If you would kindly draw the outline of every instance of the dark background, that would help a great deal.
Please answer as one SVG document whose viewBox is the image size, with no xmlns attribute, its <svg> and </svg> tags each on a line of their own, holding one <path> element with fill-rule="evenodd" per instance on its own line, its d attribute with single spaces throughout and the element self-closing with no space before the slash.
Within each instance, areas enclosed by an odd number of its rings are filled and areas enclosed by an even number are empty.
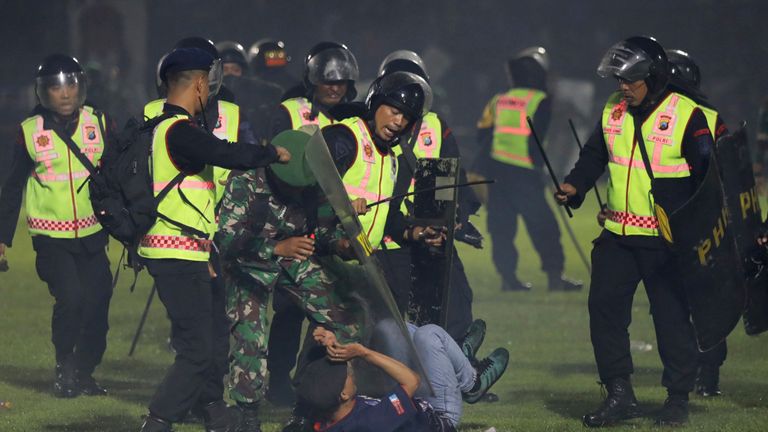
<svg viewBox="0 0 768 432">
<path fill-rule="evenodd" d="M 572 157 L 573 142 L 568 139 L 566 118 L 573 117 L 584 134 L 595 123 L 605 97 L 615 88 L 614 80 L 602 80 L 594 73 L 603 53 L 615 42 L 635 34 L 654 35 L 664 47 L 687 50 L 702 68 L 704 90 L 730 124 L 743 119 L 754 125 L 758 108 L 768 94 L 768 0 L 714 0 L 576 1 L 556 0 L 520 1 L 390 0 L 384 1 L 148 0 L 14 0 L 0 0 L 0 38 L 3 56 L 0 83 L 0 180 L 7 169 L 5 163 L 19 123 L 35 103 L 32 87 L 37 64 L 50 52 L 72 53 L 83 63 L 102 64 L 103 80 L 120 101 L 113 110 L 120 121 L 132 113 L 139 113 L 144 102 L 154 98 L 154 71 L 158 58 L 183 36 L 200 35 L 216 41 L 235 40 L 247 47 L 263 37 L 282 38 L 292 59 L 291 70 L 299 78 L 304 54 L 316 41 L 333 40 L 347 44 L 359 60 L 362 81 L 372 78 L 384 55 L 396 49 L 412 49 L 424 55 L 437 92 L 436 111 L 443 113 L 456 133 L 465 152 L 471 157 L 474 141 L 474 124 L 490 96 L 507 88 L 503 62 L 512 54 L 531 45 L 542 45 L 550 51 L 552 83 L 565 79 L 564 84 L 550 87 L 556 100 L 559 92 L 565 97 L 571 82 L 586 85 L 589 101 L 556 109 L 549 146 L 559 159 L 562 172 Z"/>
</svg>

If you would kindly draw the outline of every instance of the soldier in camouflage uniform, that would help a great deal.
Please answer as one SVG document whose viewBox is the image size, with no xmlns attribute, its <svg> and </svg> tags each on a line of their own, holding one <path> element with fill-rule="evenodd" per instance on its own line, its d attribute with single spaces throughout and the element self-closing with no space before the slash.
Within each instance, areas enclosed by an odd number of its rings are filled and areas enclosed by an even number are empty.
<svg viewBox="0 0 768 432">
<path fill-rule="evenodd" d="M 267 337 L 267 309 L 270 293 L 274 290 L 284 290 L 305 312 L 312 323 L 321 325 L 334 332 L 339 340 L 351 342 L 359 339 L 361 311 L 334 289 L 335 277 L 321 266 L 318 256 L 348 247 L 348 241 L 336 227 L 336 218 L 330 206 L 322 202 L 322 191 L 316 186 L 286 182 L 278 173 L 283 167 L 273 167 L 248 171 L 232 176 L 221 204 L 219 228 L 215 239 L 220 251 L 227 287 L 227 312 L 233 323 L 234 344 L 231 350 L 229 385 L 231 398 L 241 406 L 245 417 L 252 424 L 251 430 L 259 430 L 256 408 L 262 396 L 266 377 Z"/>
</svg>

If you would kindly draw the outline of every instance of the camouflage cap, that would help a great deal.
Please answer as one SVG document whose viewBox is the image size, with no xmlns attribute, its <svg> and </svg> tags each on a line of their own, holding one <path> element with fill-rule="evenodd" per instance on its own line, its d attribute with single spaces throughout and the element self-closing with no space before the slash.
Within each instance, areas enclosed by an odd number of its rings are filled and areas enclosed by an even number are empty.
<svg viewBox="0 0 768 432">
<path fill-rule="evenodd" d="M 272 145 L 285 147 L 291 153 L 291 159 L 287 164 L 274 163 L 270 165 L 270 169 L 279 179 L 288 184 L 295 187 L 304 187 L 311 186 L 317 183 L 317 182 L 305 159 L 305 148 L 311 136 L 304 131 L 296 130 L 286 130 L 277 135 L 272 141 Z"/>
</svg>

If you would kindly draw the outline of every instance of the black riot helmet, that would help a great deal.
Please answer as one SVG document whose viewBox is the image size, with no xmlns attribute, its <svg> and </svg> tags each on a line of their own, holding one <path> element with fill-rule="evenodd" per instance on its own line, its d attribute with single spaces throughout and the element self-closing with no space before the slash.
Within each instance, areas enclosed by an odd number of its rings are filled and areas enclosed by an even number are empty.
<svg viewBox="0 0 768 432">
<path fill-rule="evenodd" d="M 310 99 L 315 86 L 323 83 L 339 81 L 347 81 L 348 83 L 345 101 L 354 100 L 357 94 L 354 84 L 359 78 L 359 68 L 355 57 L 345 45 L 334 42 L 321 42 L 310 49 L 305 59 L 304 84 L 309 93 Z"/>
<path fill-rule="evenodd" d="M 223 69 L 221 55 L 212 41 L 201 37 L 188 37 L 178 41 L 172 49 L 185 48 L 195 48 L 205 51 L 213 57 L 214 61 L 209 72 L 209 101 L 213 99 L 218 93 L 221 87 L 223 80 Z"/>
<path fill-rule="evenodd" d="M 508 60 L 507 65 L 507 72 L 510 79 L 514 86 L 546 90 L 547 75 L 549 70 L 549 56 L 545 48 L 539 46 L 535 46 L 524 49 Z"/>
<path fill-rule="evenodd" d="M 61 54 L 53 54 L 46 57 L 37 69 L 35 84 L 35 90 L 39 103 L 48 110 L 64 115 L 70 115 L 84 105 L 87 93 L 87 79 L 83 69 L 76 58 Z M 68 104 L 64 107 L 54 105 L 48 91 L 50 87 L 55 87 L 70 91 L 77 91 L 76 97 L 71 104 Z M 67 111 L 63 113 L 62 108 Z"/>
<path fill-rule="evenodd" d="M 397 50 L 387 55 L 380 65 L 378 72 L 378 76 L 380 77 L 396 71 L 410 72 L 418 75 L 428 82 L 430 81 L 426 66 L 422 58 L 416 52 L 408 50 Z"/>
<path fill-rule="evenodd" d="M 430 111 L 433 98 L 431 86 L 420 76 L 411 72 L 397 71 L 378 78 L 372 83 L 365 101 L 369 114 L 373 115 L 380 105 L 384 104 L 392 106 L 403 112 L 410 121 L 414 121 L 420 119 Z"/>
<path fill-rule="evenodd" d="M 613 77 L 630 82 L 644 80 L 648 88 L 652 100 L 658 97 L 665 89 L 670 77 L 670 69 L 668 60 L 664 49 L 654 38 L 645 36 L 634 36 L 612 46 L 605 54 L 597 70 L 598 75 L 604 78 Z"/>
<path fill-rule="evenodd" d="M 268 38 L 262 39 L 254 43 L 250 48 L 248 52 L 248 61 L 254 73 L 258 74 L 267 70 L 286 67 L 291 60 L 290 56 L 286 53 L 285 45 L 283 41 Z"/>
<path fill-rule="evenodd" d="M 670 64 L 670 73 L 672 81 L 678 81 L 697 90 L 700 90 L 701 78 L 700 69 L 687 52 L 677 49 L 666 50 L 667 57 Z"/>
<path fill-rule="evenodd" d="M 235 63 L 239 65 L 245 73 L 248 69 L 248 65 L 246 53 L 242 45 L 234 41 L 224 41 L 214 44 L 221 57 L 222 63 Z"/>
</svg>

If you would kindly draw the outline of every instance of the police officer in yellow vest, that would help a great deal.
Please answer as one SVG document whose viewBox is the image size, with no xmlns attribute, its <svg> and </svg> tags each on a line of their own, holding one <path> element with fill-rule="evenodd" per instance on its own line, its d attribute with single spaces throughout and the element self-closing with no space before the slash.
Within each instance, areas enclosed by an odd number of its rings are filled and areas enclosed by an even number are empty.
<svg viewBox="0 0 768 432">
<path fill-rule="evenodd" d="M 395 147 L 395 152 L 398 156 L 399 169 L 394 194 L 397 195 L 413 191 L 413 168 L 409 164 L 423 158 L 460 158 L 459 148 L 454 134 L 443 118 L 434 112 L 428 112 L 418 124 L 419 130 L 412 130 L 410 134 L 399 141 L 399 145 Z M 460 343 L 473 320 L 472 311 L 472 302 L 473 294 L 459 256 L 454 247 L 453 267 L 451 271 L 450 298 L 446 331 Z M 379 77 L 398 71 L 412 72 L 429 82 L 429 77 L 426 66 L 421 58 L 416 52 L 407 50 L 397 50 L 386 56 L 379 68 Z M 467 223 L 471 207 L 476 209 L 475 198 L 471 188 L 463 188 L 458 191 L 459 211 L 459 222 L 463 224 Z M 411 216 L 413 197 L 402 199 L 401 211 L 407 216 Z M 398 245 L 394 243 L 387 243 L 387 251 L 400 247 L 407 253 L 409 249 L 404 245 Z M 461 168 L 458 182 L 466 183 L 466 172 Z M 411 151 L 414 157 L 412 161 L 403 153 Z M 407 267 L 398 272 L 410 277 Z"/>
<path fill-rule="evenodd" d="M 288 90 L 283 97 L 283 101 L 272 116 L 272 137 L 285 130 L 295 129 L 308 124 L 315 124 L 322 128 L 334 122 L 333 117 L 329 110 L 339 104 L 353 101 L 357 94 L 354 84 L 359 76 L 358 64 L 354 55 L 345 45 L 334 42 L 320 42 L 311 48 L 305 58 L 303 85 Z"/>
<path fill-rule="evenodd" d="M 518 253 L 514 245 L 518 215 L 522 216 L 534 246 L 539 254 L 543 271 L 547 274 L 549 291 L 570 291 L 582 289 L 581 282 L 571 281 L 563 276 L 565 258 L 560 240 L 560 231 L 554 215 L 545 199 L 545 187 L 540 169 L 542 160 L 526 120 L 527 115 L 531 117 L 539 137 L 543 140 L 549 125 L 551 114 L 551 102 L 547 95 L 547 76 L 549 60 L 546 51 L 540 47 L 533 47 L 522 51 L 508 62 L 508 72 L 514 87 L 505 93 L 494 96 L 484 109 L 483 114 L 477 125 L 480 148 L 475 169 L 486 177 L 495 179 L 497 183 L 489 188 L 488 203 L 488 228 L 493 244 L 492 256 L 497 270 L 502 276 L 502 291 L 528 291 L 532 284 L 521 282 L 517 277 Z"/>
<path fill-rule="evenodd" d="M 272 117 L 272 137 L 285 130 L 294 129 L 310 124 L 315 124 L 322 128 L 335 122 L 329 110 L 339 104 L 353 100 L 357 94 L 354 85 L 359 75 L 357 62 L 353 54 L 345 45 L 334 42 L 320 42 L 309 50 L 305 60 L 304 85 L 300 86 L 299 93 L 283 101 L 275 110 Z M 289 406 L 293 405 L 294 397 L 289 375 L 295 365 L 300 342 L 302 324 L 306 314 L 287 295 L 285 291 L 276 291 L 273 300 L 273 309 L 275 313 L 271 324 L 268 349 L 269 357 L 267 366 L 270 373 L 267 398 L 272 404 Z"/>
<path fill-rule="evenodd" d="M 195 48 L 179 48 L 171 52 L 163 62 L 159 74 L 168 87 L 168 96 L 162 112 L 173 116 L 159 123 L 153 134 L 153 149 L 151 165 L 156 193 L 181 172 L 188 176 L 159 203 L 158 210 L 176 223 L 158 219 L 140 243 L 139 252 L 155 282 L 159 296 L 165 306 L 172 323 L 172 343 L 177 352 L 176 358 L 150 403 L 148 415 L 142 427 L 143 432 L 170 431 L 172 422 L 179 422 L 194 405 L 202 409 L 207 431 L 235 432 L 240 420 L 240 412 L 227 407 L 223 400 L 223 377 L 227 371 L 228 334 L 221 335 L 219 323 L 225 315 L 223 288 L 210 284 L 214 273 L 209 263 L 211 248 L 210 237 L 215 230 L 214 208 L 216 199 L 213 166 L 243 170 L 266 165 L 275 161 L 286 161 L 291 157 L 284 149 L 231 142 L 219 139 L 192 121 L 200 113 L 210 93 L 215 94 L 220 80 L 220 64 L 208 52 Z"/>
<path fill-rule="evenodd" d="M 84 104 L 86 97 L 86 77 L 77 59 L 61 54 L 47 56 L 38 69 L 35 89 L 39 103 L 30 117 L 21 123 L 18 145 L 14 149 L 12 170 L 0 196 L 0 258 L 6 253 L 6 248 L 11 246 L 22 202 L 22 193 L 26 190 L 25 208 L 28 227 L 36 254 L 36 267 L 39 277 L 48 284 L 49 291 L 55 299 L 52 321 L 52 340 L 56 355 L 55 396 L 68 398 L 83 395 L 102 395 L 107 393 L 91 377 L 105 350 L 108 327 L 108 309 L 112 293 L 109 263 L 105 250 L 109 238 L 94 216 L 87 187 L 80 188 L 90 174 L 71 151 L 65 140 L 70 140 L 93 164 L 98 164 L 111 131 L 105 115 L 92 107 Z"/>
<path fill-rule="evenodd" d="M 607 166 L 609 173 L 606 228 L 594 242 L 589 300 L 590 332 L 600 379 L 607 387 L 607 397 L 597 410 L 584 416 L 583 421 L 586 426 L 599 427 L 637 416 L 640 411 L 629 380 L 633 370 L 628 329 L 631 320 L 632 302 L 638 283 L 642 280 L 650 302 L 660 355 L 664 368 L 662 383 L 669 395 L 656 418 L 657 425 L 680 425 L 688 420 L 688 396 L 694 387 L 697 363 L 697 350 L 687 304 L 674 258 L 658 234 L 659 222 L 654 211 L 654 201 L 668 211 L 676 210 L 691 196 L 706 173 L 710 154 L 713 150 L 713 139 L 704 114 L 696 102 L 681 94 L 668 89 L 669 63 L 663 49 L 654 39 L 647 37 L 631 37 L 609 48 L 598 69 L 599 76 L 617 78 L 620 89 L 608 99 L 601 119 L 581 152 L 575 166 L 561 186 L 563 193 L 554 195 L 558 203 L 578 207 Z M 654 176 L 653 191 L 644 160 L 647 159 Z M 643 158 L 643 147 L 648 158 Z"/>
</svg>

